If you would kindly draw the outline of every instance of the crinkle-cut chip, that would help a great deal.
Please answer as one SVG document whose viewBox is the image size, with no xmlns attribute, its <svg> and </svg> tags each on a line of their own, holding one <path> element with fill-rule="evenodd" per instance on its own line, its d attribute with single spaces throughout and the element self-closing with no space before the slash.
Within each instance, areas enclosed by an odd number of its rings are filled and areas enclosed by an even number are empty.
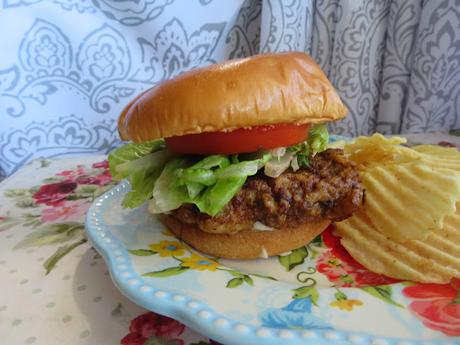
<svg viewBox="0 0 460 345">
<path fill-rule="evenodd" d="M 418 152 L 431 155 L 438 156 L 449 159 L 456 160 L 460 159 L 460 151 L 459 151 L 455 148 L 451 147 L 447 147 L 436 145 L 422 144 L 424 145 L 416 145 L 412 147 L 412 149 Z"/>
<path fill-rule="evenodd" d="M 403 144 L 407 142 L 406 138 L 396 136 L 390 137 L 386 137 L 379 133 L 375 133 L 371 136 L 361 136 L 353 140 L 349 146 L 355 145 L 357 149 L 368 146 L 391 146 Z"/>
<path fill-rule="evenodd" d="M 453 169 L 460 172 L 460 151 L 454 148 L 450 148 L 433 145 L 419 145 L 412 147 L 412 149 L 422 154 L 421 159 L 423 162 L 427 162 L 430 166 L 434 166 L 448 168 Z"/>
<path fill-rule="evenodd" d="M 447 215 L 455 214 L 456 208 L 456 203 L 460 198 L 460 174 L 452 169 L 434 168 L 418 162 L 404 164 L 392 164 L 371 167 L 361 173 L 362 182 L 366 191 L 364 209 L 378 231 L 396 241 L 402 242 L 415 239 L 422 240 L 426 238 L 431 231 L 439 230 L 443 225 L 443 218 Z"/>
<path fill-rule="evenodd" d="M 391 164 L 400 164 L 418 161 L 429 166 L 453 169 L 460 172 L 460 152 L 454 148 L 441 147 L 437 145 L 418 145 L 411 148 L 400 145 L 406 143 L 406 138 L 394 137 L 387 138 L 377 133 L 368 137 L 360 137 L 348 143 L 344 146 L 344 150 L 351 160 L 359 164 L 361 169 L 365 169 L 376 165 Z"/>
<path fill-rule="evenodd" d="M 414 240 L 402 243 L 391 240 L 375 229 L 368 216 L 362 211 L 355 213 L 351 218 L 336 224 L 336 232 L 341 238 L 341 242 L 353 258 L 371 271 L 398 279 L 415 281 L 425 283 L 447 283 L 454 277 L 460 278 L 460 204 L 459 202 L 457 213 L 445 218 L 443 228 L 430 234 L 424 241 Z"/>
<path fill-rule="evenodd" d="M 405 143 L 407 139 L 398 137 L 387 138 L 382 135 L 377 133 L 369 137 L 359 137 L 355 140 L 344 147 L 344 152 L 349 155 L 349 158 L 353 161 L 364 166 L 380 165 L 386 163 L 402 163 L 420 159 L 421 154 L 407 147 L 401 146 L 400 144 Z"/>
</svg>

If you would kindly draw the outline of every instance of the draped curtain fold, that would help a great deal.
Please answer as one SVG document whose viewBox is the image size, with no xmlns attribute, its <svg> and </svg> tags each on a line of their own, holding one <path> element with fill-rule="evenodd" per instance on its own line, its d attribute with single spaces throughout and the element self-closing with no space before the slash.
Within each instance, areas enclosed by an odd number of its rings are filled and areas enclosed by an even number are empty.
<svg viewBox="0 0 460 345">
<path fill-rule="evenodd" d="M 375 1 L 335 0 L 297 1 L 263 0 L 262 5 L 261 35 L 260 52 L 299 50 L 310 53 L 320 65 L 337 88 L 350 111 L 351 116 L 340 122 L 330 125 L 333 131 L 340 134 L 351 135 L 368 134 L 377 131 L 389 134 L 434 131 L 460 127 L 459 105 L 460 93 L 460 1 L 432 1 L 413 0 Z"/>
<path fill-rule="evenodd" d="M 51 157 L 63 155 L 106 152 L 120 143 L 116 133 L 116 119 L 121 109 L 136 93 L 184 71 L 218 61 L 248 56 L 259 53 L 286 51 L 303 51 L 312 55 L 336 87 L 350 111 L 348 118 L 330 125 L 333 133 L 354 136 L 377 131 L 388 134 L 446 130 L 460 127 L 460 0 L 200 0 L 91 0 L 4 0 L 0 5 L 0 163 L 0 177 L 9 174 L 28 161 L 39 156 Z"/>
</svg>

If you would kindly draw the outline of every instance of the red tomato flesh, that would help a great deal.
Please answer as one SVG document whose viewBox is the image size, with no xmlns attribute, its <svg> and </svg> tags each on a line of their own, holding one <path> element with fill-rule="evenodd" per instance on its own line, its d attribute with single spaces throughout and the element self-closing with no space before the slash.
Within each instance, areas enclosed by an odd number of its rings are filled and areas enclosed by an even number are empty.
<svg viewBox="0 0 460 345">
<path fill-rule="evenodd" d="M 254 152 L 263 149 L 270 149 L 291 146 L 307 139 L 309 125 L 278 124 L 278 125 L 257 126 L 246 129 L 239 129 L 229 132 L 209 132 L 171 137 L 165 139 L 167 145 L 170 150 L 176 153 L 185 154 L 200 154 L 204 155 L 213 154 L 232 154 Z"/>
</svg>

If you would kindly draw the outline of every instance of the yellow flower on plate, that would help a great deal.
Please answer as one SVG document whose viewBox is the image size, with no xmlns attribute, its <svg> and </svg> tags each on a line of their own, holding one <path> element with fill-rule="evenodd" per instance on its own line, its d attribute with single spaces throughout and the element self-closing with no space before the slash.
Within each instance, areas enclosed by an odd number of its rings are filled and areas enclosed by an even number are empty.
<svg viewBox="0 0 460 345">
<path fill-rule="evenodd" d="M 182 259 L 182 262 L 181 266 L 202 271 L 207 270 L 211 271 L 215 271 L 219 265 L 217 262 L 208 258 L 200 256 L 194 253 L 192 253 L 191 257 L 186 258 Z"/>
<path fill-rule="evenodd" d="M 352 311 L 355 306 L 362 306 L 363 304 L 363 302 L 359 300 L 353 299 L 344 299 L 340 300 L 336 300 L 336 301 L 330 303 L 331 306 L 334 307 L 338 308 L 342 310 L 348 311 Z"/>
<path fill-rule="evenodd" d="M 184 245 L 176 241 L 168 241 L 164 240 L 158 243 L 150 244 L 149 247 L 152 251 L 156 252 L 162 257 L 176 256 L 180 256 L 184 255 L 185 249 L 186 249 Z"/>
</svg>

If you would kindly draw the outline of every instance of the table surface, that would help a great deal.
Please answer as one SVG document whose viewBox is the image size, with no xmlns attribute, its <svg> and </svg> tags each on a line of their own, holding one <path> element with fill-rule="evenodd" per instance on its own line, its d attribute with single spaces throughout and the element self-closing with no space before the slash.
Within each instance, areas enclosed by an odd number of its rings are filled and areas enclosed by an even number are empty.
<svg viewBox="0 0 460 345">
<path fill-rule="evenodd" d="M 134 304 L 122 295 L 112 283 L 103 259 L 87 242 L 84 229 L 85 214 L 93 199 L 114 185 L 110 177 L 105 156 L 85 156 L 63 159 L 44 159 L 33 161 L 0 183 L 0 276 L 3 292 L 0 296 L 0 338 L 4 344 L 116 344 L 131 345 L 156 344 L 195 345 L 216 344 L 212 340 L 195 332 L 176 321 L 148 311 Z M 455 145 L 460 148 L 460 137 L 441 133 L 411 135 L 407 138 L 413 143 L 439 143 Z"/>
</svg>

